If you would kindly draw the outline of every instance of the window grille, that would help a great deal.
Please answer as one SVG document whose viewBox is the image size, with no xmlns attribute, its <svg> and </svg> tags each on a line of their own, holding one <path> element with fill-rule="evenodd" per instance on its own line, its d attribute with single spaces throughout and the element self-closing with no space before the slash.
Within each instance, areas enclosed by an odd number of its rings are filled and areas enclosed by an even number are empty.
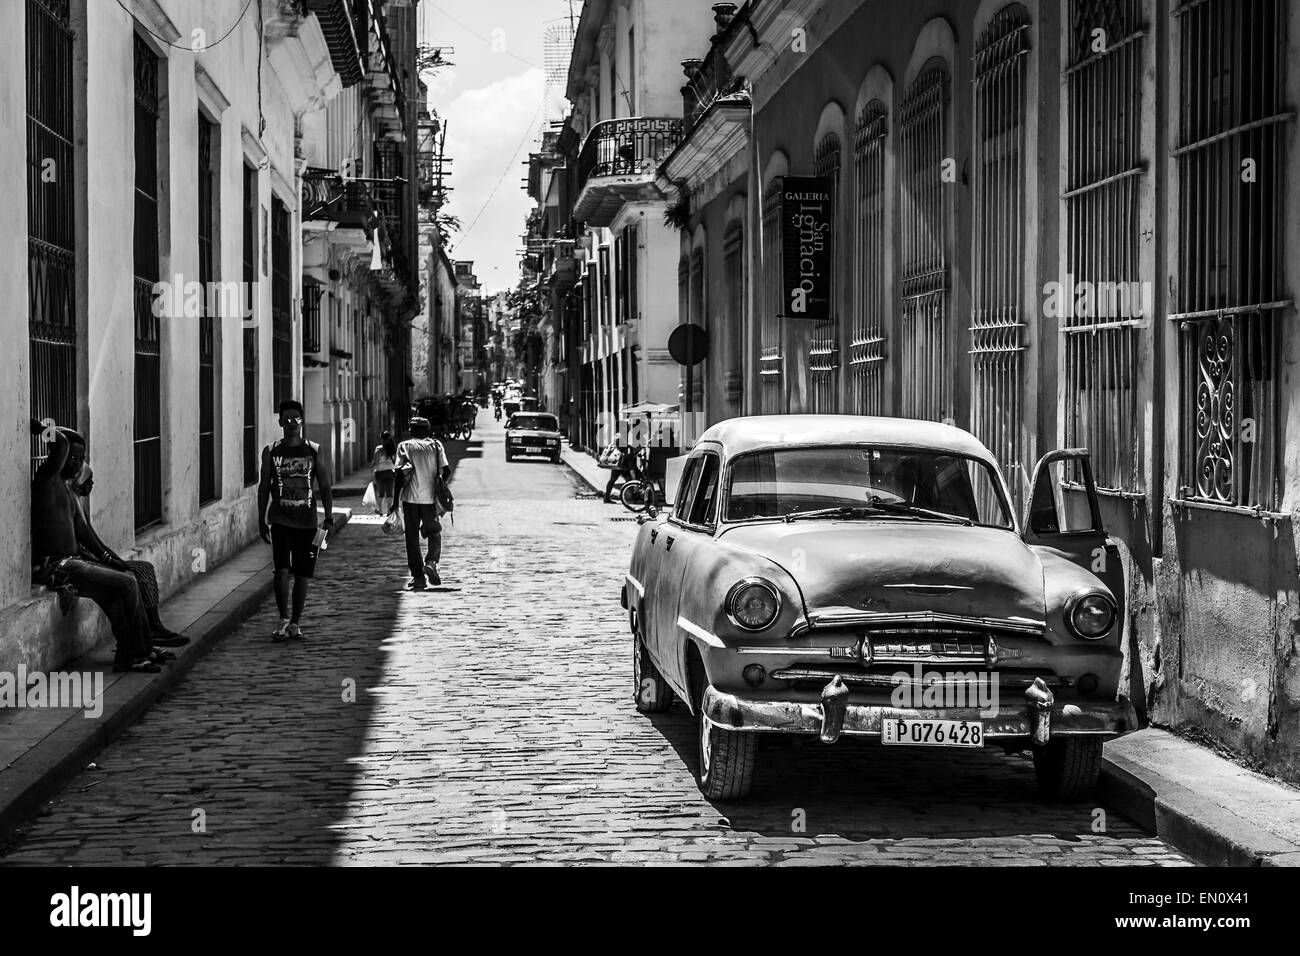
<svg viewBox="0 0 1300 956">
<path fill-rule="evenodd" d="M 318 353 L 321 349 L 321 302 L 323 287 L 320 282 L 309 276 L 303 276 L 302 283 L 302 347 L 304 353 Z"/>
<path fill-rule="evenodd" d="M 888 193 L 885 181 L 885 153 L 888 128 L 884 103 L 873 99 L 863 108 L 857 120 L 854 138 L 854 260 L 853 315 L 849 359 L 850 390 L 848 411 L 855 414 L 878 415 L 884 412 L 883 372 L 884 368 L 884 322 L 891 296 L 887 260 L 886 205 Z"/>
<path fill-rule="evenodd" d="M 832 229 L 830 259 L 832 272 L 830 284 L 831 317 L 828 321 L 818 323 L 811 331 L 809 342 L 808 367 L 810 394 L 809 411 L 813 413 L 833 413 L 838 411 L 838 371 L 839 365 L 838 314 L 839 278 L 837 240 Z M 839 177 L 841 165 L 841 146 L 839 137 L 828 133 L 817 145 L 814 158 L 814 176 L 829 178 L 831 185 L 832 209 L 836 210 L 833 221 L 839 229 Z"/>
<path fill-rule="evenodd" d="M 724 266 L 723 271 L 725 316 L 721 340 L 718 344 L 719 352 L 723 356 L 724 382 L 724 397 L 729 402 L 738 402 L 741 397 L 742 373 L 739 360 L 741 352 L 735 345 L 743 339 L 745 309 L 746 271 L 744 256 L 744 229 L 737 223 L 730 226 L 724 238 Z"/>
<path fill-rule="evenodd" d="M 138 33 L 134 38 L 134 227 L 133 250 L 135 348 L 134 373 L 134 521 L 137 532 L 162 520 L 161 400 L 160 383 L 160 320 L 155 311 L 155 288 L 159 280 L 159 153 L 157 135 L 160 102 L 158 58 Z"/>
<path fill-rule="evenodd" d="M 243 272 L 245 315 L 242 333 L 243 357 L 243 473 L 245 486 L 258 482 L 260 459 L 257 437 L 258 405 L 257 366 L 257 308 L 256 285 L 258 193 L 256 170 L 246 165 L 243 169 Z"/>
<path fill-rule="evenodd" d="M 77 425 L 77 334 L 75 304 L 73 100 L 73 36 L 69 25 L 67 0 L 28 0 L 25 27 L 26 54 L 27 174 L 30 395 L 30 416 L 75 429 Z M 30 446 L 33 471 L 44 457 L 44 443 L 35 435 Z"/>
<path fill-rule="evenodd" d="M 199 492 L 200 504 L 220 498 L 220 455 L 215 424 L 219 388 L 216 359 L 217 349 L 217 316 L 213 314 L 217 305 L 214 294 L 216 245 L 215 234 L 217 177 L 219 166 L 216 153 L 215 126 L 200 114 L 198 118 L 198 241 L 200 287 L 203 291 L 199 332 Z"/>
<path fill-rule="evenodd" d="M 1178 232 L 1177 315 L 1181 381 L 1181 490 L 1184 497 L 1232 506 L 1271 508 L 1279 505 L 1279 366 L 1283 313 L 1292 307 L 1284 287 L 1283 243 L 1287 123 L 1295 117 L 1285 104 L 1285 68 L 1288 4 L 1279 0 L 1193 0 L 1174 10 L 1179 46 L 1180 125 L 1175 155 L 1178 175 Z"/>
<path fill-rule="evenodd" d="M 1135 377 L 1144 333 L 1152 319 L 1140 279 L 1140 198 L 1148 166 L 1141 148 L 1143 50 L 1146 33 L 1141 0 L 1070 0 L 1071 45 L 1064 74 L 1067 120 L 1067 165 L 1063 197 L 1066 226 L 1065 273 L 1061 296 L 1075 301 L 1077 289 L 1098 290 L 1093 310 L 1073 308 L 1058 318 L 1063 347 L 1064 377 L 1060 392 L 1066 446 L 1090 448 L 1096 484 L 1106 489 L 1136 491 L 1142 489 L 1141 423 Z M 1095 49 L 1098 29 L 1105 35 L 1104 53 Z"/>
<path fill-rule="evenodd" d="M 899 137 L 902 212 L 901 313 L 900 372 L 902 379 L 902 415 L 935 420 L 952 417 L 956 366 L 954 337 L 949 318 L 949 266 L 945 249 L 950 232 L 950 207 L 942 178 L 944 160 L 952 155 L 945 147 L 950 80 L 945 66 L 926 68 L 909 89 L 900 108 Z"/>
<path fill-rule="evenodd" d="M 986 27 L 974 56 L 974 101 L 972 179 L 973 211 L 971 366 L 972 431 L 992 452 L 1008 481 L 1014 503 L 1019 504 L 1024 483 L 1022 424 L 1025 418 L 1022 373 L 1024 314 L 1024 272 L 1025 228 L 1023 202 L 1025 181 L 1024 160 L 1027 62 L 1029 25 L 1025 8 L 1014 3 L 1001 9 Z"/>
<path fill-rule="evenodd" d="M 704 253 L 702 248 L 696 248 L 692 254 L 690 262 L 690 310 L 692 323 L 706 329 L 710 326 L 707 315 L 705 292 L 705 276 Z M 705 364 L 701 362 L 695 365 L 690 371 L 692 386 L 691 393 L 688 397 L 688 410 L 698 412 L 704 409 L 704 392 Z"/>
<path fill-rule="evenodd" d="M 292 398 L 292 290 L 291 277 L 290 216 L 284 204 L 274 196 L 272 200 L 271 270 L 272 288 L 272 360 L 273 400 L 277 408 L 282 401 Z"/>
</svg>

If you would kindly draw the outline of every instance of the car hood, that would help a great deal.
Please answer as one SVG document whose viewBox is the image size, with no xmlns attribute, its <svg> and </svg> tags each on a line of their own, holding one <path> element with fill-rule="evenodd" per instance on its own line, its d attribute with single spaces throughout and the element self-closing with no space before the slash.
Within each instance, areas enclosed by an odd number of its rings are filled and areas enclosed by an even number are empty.
<svg viewBox="0 0 1300 956">
<path fill-rule="evenodd" d="M 1045 613 L 1043 570 L 1037 556 L 1012 532 L 997 529 L 905 521 L 816 521 L 743 525 L 727 530 L 722 537 L 730 544 L 761 553 L 788 569 L 800 587 L 808 614 L 842 611 L 894 613 L 925 612 L 1044 621 Z"/>
</svg>

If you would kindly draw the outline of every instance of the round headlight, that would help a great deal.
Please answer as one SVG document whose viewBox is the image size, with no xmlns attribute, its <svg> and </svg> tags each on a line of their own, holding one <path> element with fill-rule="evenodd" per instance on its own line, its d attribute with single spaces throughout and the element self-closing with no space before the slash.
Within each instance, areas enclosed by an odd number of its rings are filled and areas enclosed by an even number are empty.
<svg viewBox="0 0 1300 956">
<path fill-rule="evenodd" d="M 1072 600 L 1067 608 L 1066 618 L 1072 630 L 1081 637 L 1092 639 L 1099 638 L 1109 631 L 1113 623 L 1116 612 L 1115 604 L 1107 595 L 1097 592 L 1088 592 Z"/>
<path fill-rule="evenodd" d="M 728 597 L 727 608 L 731 619 L 739 626 L 748 630 L 761 630 L 771 625 L 777 616 L 780 608 L 780 600 L 775 588 L 769 583 L 760 579 L 746 579 L 733 587 Z"/>
</svg>

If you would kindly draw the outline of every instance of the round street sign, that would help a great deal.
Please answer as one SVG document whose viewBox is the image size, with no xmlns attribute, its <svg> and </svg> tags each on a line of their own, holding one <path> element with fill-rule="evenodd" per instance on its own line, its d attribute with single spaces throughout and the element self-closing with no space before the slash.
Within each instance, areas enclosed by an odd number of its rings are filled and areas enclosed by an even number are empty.
<svg viewBox="0 0 1300 956">
<path fill-rule="evenodd" d="M 671 333 L 668 340 L 668 349 L 671 357 L 678 363 L 685 366 L 691 366 L 705 359 L 708 354 L 708 336 L 705 328 L 693 323 L 679 324 Z"/>
</svg>

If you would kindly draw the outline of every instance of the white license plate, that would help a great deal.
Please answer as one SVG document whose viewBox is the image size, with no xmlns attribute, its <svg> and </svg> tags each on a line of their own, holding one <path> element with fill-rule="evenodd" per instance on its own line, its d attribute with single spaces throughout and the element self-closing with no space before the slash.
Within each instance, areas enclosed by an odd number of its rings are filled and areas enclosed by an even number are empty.
<svg viewBox="0 0 1300 956">
<path fill-rule="evenodd" d="M 929 719 L 886 718 L 882 723 L 882 743 L 889 745 L 954 747 L 982 748 L 983 744 L 983 727 L 981 722 Z"/>
</svg>

